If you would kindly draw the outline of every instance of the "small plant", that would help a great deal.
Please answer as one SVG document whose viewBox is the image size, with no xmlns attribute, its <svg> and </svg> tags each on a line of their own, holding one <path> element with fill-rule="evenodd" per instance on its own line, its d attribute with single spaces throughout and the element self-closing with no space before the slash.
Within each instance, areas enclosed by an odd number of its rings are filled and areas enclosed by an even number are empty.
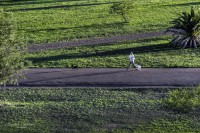
<svg viewBox="0 0 200 133">
<path fill-rule="evenodd" d="M 131 8 L 132 8 L 132 4 L 128 1 L 127 0 L 123 0 L 123 1 L 115 3 L 110 7 L 110 13 L 114 14 L 113 13 L 120 15 L 121 15 L 124 20 L 125 23 L 129 23 L 129 20 L 127 15 Z"/>
<path fill-rule="evenodd" d="M 193 7 L 191 7 L 191 11 L 189 12 L 182 12 L 179 17 L 175 19 L 171 22 L 174 25 L 167 30 L 168 31 L 173 33 L 173 38 L 170 43 L 174 45 L 174 46 L 178 46 L 182 48 L 188 47 L 192 48 L 191 47 L 197 48 L 197 47 L 200 43 L 200 12 L 195 12 Z"/>
</svg>

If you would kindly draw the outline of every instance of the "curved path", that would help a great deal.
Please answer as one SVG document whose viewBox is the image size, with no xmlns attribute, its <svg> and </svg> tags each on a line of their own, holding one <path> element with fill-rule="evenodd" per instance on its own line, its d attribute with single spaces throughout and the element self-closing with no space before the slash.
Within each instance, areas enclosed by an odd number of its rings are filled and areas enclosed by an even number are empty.
<svg viewBox="0 0 200 133">
<path fill-rule="evenodd" d="M 85 87 L 141 87 L 139 88 L 146 87 L 169 87 L 190 86 L 194 86 L 200 84 L 200 68 L 145 68 L 140 71 L 133 69 L 128 70 L 128 71 L 124 68 L 84 68 L 76 70 L 70 69 L 59 69 L 55 68 L 49 69 L 44 69 L 38 68 L 40 69 L 28 69 L 25 75 L 26 79 L 24 79 L 19 82 L 19 86 L 23 87 L 24 86 L 35 87 L 40 86 L 47 87 L 51 86 L 52 87 L 73 87 L 71 86 L 80 87 L 78 86 Z"/>
<path fill-rule="evenodd" d="M 126 41 L 130 41 L 142 39 L 146 39 L 156 37 L 170 35 L 170 33 L 166 33 L 165 31 L 160 31 L 156 32 L 152 32 L 137 34 L 133 34 L 123 35 L 107 37 L 95 38 L 91 38 L 87 39 L 77 40 L 66 42 L 59 42 L 48 44 L 32 45 L 28 47 L 28 51 L 31 52 L 41 50 L 56 49 L 70 47 L 80 46 L 89 45 L 93 45 L 109 43 L 120 42 Z"/>
</svg>

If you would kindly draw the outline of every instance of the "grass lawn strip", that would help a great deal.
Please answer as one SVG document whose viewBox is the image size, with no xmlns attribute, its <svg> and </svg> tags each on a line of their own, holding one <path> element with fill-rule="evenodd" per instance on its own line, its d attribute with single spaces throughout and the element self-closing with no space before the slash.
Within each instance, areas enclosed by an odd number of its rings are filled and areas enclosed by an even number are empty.
<svg viewBox="0 0 200 133">
<path fill-rule="evenodd" d="M 166 108 L 166 104 L 162 100 L 170 98 L 171 93 L 166 90 L 155 91 L 151 90 L 140 91 L 136 91 L 129 89 L 117 89 L 113 90 L 109 89 L 108 90 L 99 88 L 95 89 L 78 89 L 80 88 L 71 89 L 60 88 L 55 89 L 51 88 L 25 89 L 27 88 L 5 89 L 0 89 L 0 131 L 8 133 L 9 132 L 15 133 L 16 132 L 106 132 L 138 132 L 167 132 L 171 131 L 178 132 L 200 132 L 200 125 L 197 124 L 200 122 L 199 104 L 195 110 L 187 110 L 187 113 L 181 112 L 181 110 L 178 112 Z M 199 92 L 194 95 L 199 97 Z"/>
<path fill-rule="evenodd" d="M 77 39 L 86 38 L 115 35 L 131 33 L 136 33 L 165 30 L 166 28 L 170 26 L 169 21 L 176 17 L 177 13 L 179 13 L 186 10 L 190 10 L 190 6 L 194 6 L 199 4 L 198 0 L 191 2 L 191 0 L 179 0 L 173 1 L 159 0 L 133 0 L 133 8 L 128 15 L 130 22 L 129 24 L 124 24 L 121 16 L 109 14 L 109 8 L 115 0 L 91 0 L 73 1 L 39 0 L 34 0 L 24 1 L 19 0 L 15 1 L 0 1 L 0 8 L 3 8 L 5 11 L 12 12 L 16 20 L 18 25 L 17 29 L 20 36 L 25 36 L 24 41 L 30 44 L 35 44 L 55 42 L 66 41 Z"/>
<path fill-rule="evenodd" d="M 175 48 L 171 47 L 168 43 L 171 38 L 165 37 L 161 38 L 145 39 L 144 40 L 129 42 L 115 43 L 89 46 L 85 46 L 55 50 L 41 51 L 36 52 L 27 54 L 26 57 L 29 61 L 32 61 L 32 65 L 29 67 L 54 68 L 62 68 L 71 67 L 71 65 L 78 65 L 78 67 L 83 68 L 122 68 L 127 67 L 128 61 L 128 56 L 132 50 L 136 58 L 135 62 L 143 67 L 151 68 L 151 67 L 155 68 L 166 67 L 170 68 L 171 67 L 189 67 L 191 68 L 200 67 L 200 53 L 199 49 L 183 49 Z"/>
</svg>

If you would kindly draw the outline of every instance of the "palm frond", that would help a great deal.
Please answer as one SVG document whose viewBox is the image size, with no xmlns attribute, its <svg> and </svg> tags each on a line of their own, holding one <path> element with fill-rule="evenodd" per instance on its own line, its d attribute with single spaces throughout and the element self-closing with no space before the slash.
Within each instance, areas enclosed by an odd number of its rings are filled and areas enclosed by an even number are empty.
<svg viewBox="0 0 200 133">
<path fill-rule="evenodd" d="M 193 40 L 193 44 L 194 48 L 197 48 L 198 42 L 195 41 L 197 40 Z"/>
<path fill-rule="evenodd" d="M 168 31 L 173 33 L 173 35 L 178 35 L 176 34 L 184 35 L 188 33 L 186 31 L 182 29 L 171 28 L 166 31 Z"/>
<path fill-rule="evenodd" d="M 190 48 L 191 48 L 193 44 L 193 40 L 191 38 L 189 44 Z"/>
<path fill-rule="evenodd" d="M 189 37 L 187 38 L 186 39 L 182 41 L 181 46 L 183 48 L 185 48 L 187 46 L 188 42 L 190 39 Z"/>
<path fill-rule="evenodd" d="M 192 6 L 190 12 L 183 12 L 180 14 L 179 14 L 177 18 L 172 21 L 171 20 L 171 24 L 173 24 L 173 26 L 167 29 L 167 32 L 169 32 L 173 33 L 173 38 L 170 43 L 174 45 L 174 46 L 178 46 L 182 48 L 188 47 L 192 47 L 197 48 L 200 43 L 200 12 L 195 12 L 194 8 Z"/>
</svg>

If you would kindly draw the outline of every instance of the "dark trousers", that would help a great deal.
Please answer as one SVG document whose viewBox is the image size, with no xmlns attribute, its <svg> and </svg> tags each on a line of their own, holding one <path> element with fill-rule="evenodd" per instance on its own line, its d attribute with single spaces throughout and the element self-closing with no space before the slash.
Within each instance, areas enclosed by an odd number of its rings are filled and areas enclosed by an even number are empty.
<svg viewBox="0 0 200 133">
<path fill-rule="evenodd" d="M 132 66 L 130 65 L 134 66 L 134 62 L 129 62 L 129 64 L 127 68 L 127 70 Z"/>
</svg>

